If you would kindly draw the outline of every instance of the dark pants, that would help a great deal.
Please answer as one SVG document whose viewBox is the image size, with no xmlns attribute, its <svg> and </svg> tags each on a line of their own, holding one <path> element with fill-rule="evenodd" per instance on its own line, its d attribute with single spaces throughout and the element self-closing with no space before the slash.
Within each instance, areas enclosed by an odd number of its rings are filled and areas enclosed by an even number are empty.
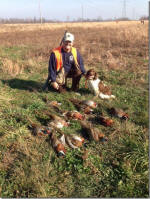
<svg viewBox="0 0 150 199">
<path fill-rule="evenodd" d="M 71 89 L 74 91 L 77 91 L 79 88 L 79 84 L 82 74 L 80 70 L 76 69 L 71 69 L 66 76 L 66 85 L 67 83 L 67 78 L 72 78 L 72 85 Z"/>
<path fill-rule="evenodd" d="M 67 78 L 72 78 L 72 85 L 71 90 L 76 91 L 79 89 L 79 84 L 82 74 L 80 70 L 76 69 L 72 69 L 66 74 L 65 81 L 65 85 L 60 85 L 59 83 L 59 88 L 58 92 L 65 92 L 67 84 Z M 47 86 L 48 88 L 49 83 L 49 79 L 50 75 L 49 75 L 43 87 L 43 90 L 46 90 Z"/>
</svg>

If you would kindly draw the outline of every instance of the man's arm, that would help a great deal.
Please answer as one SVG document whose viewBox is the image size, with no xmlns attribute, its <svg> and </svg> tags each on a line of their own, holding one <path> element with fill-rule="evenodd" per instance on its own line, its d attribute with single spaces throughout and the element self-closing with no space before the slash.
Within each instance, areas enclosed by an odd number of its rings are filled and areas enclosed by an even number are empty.
<svg viewBox="0 0 150 199">
<path fill-rule="evenodd" d="M 59 88 L 59 86 L 57 82 L 56 81 L 56 63 L 57 65 L 56 61 L 55 54 L 52 52 L 50 56 L 49 63 L 48 72 L 49 70 L 49 77 L 51 81 L 51 85 L 52 85 L 54 89 L 58 90 Z"/>
<path fill-rule="evenodd" d="M 84 67 L 83 59 L 78 50 L 77 52 L 77 60 L 81 70 L 82 74 L 86 74 L 86 71 Z"/>
<path fill-rule="evenodd" d="M 56 61 L 55 54 L 52 52 L 50 56 L 49 62 L 48 73 L 49 71 L 49 76 L 51 81 L 54 82 L 56 81 Z"/>
</svg>

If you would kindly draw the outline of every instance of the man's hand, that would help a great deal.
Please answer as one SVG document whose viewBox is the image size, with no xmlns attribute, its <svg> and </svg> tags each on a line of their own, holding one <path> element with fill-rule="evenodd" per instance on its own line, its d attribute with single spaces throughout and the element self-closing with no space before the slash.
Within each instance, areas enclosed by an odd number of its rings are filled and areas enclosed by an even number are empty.
<svg viewBox="0 0 150 199">
<path fill-rule="evenodd" d="M 57 82 L 52 82 L 51 84 L 54 89 L 58 90 L 59 88 L 59 86 Z"/>
</svg>

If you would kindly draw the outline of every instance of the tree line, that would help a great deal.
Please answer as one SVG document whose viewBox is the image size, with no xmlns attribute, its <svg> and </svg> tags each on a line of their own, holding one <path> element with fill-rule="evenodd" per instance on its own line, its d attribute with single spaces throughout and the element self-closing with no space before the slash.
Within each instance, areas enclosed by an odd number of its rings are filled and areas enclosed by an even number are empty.
<svg viewBox="0 0 150 199">
<path fill-rule="evenodd" d="M 87 19 L 80 18 L 72 20 L 66 20 L 62 21 L 61 19 L 61 21 L 56 19 L 46 19 L 44 18 L 38 19 L 35 17 L 33 18 L 24 18 L 26 19 L 18 18 L 0 18 L 0 24 L 6 24 L 27 23 L 54 23 L 69 22 L 73 23 L 74 22 L 96 22 L 113 21 L 128 21 L 132 20 L 126 17 L 127 18 L 117 18 L 111 19 L 113 18 L 105 19 L 105 20 L 100 17 L 96 18 L 97 19 L 93 19 L 85 18 Z M 148 17 L 147 16 L 143 16 L 138 19 L 139 20 L 148 20 Z"/>
</svg>

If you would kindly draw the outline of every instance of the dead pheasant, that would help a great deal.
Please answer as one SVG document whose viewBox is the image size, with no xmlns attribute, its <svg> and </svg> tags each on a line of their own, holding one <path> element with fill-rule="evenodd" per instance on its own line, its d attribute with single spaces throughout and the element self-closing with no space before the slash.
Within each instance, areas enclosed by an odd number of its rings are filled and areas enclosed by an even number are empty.
<svg viewBox="0 0 150 199">
<path fill-rule="evenodd" d="M 54 114 L 47 111 L 43 112 L 48 115 L 52 121 L 49 123 L 49 125 L 55 127 L 56 126 L 58 128 L 63 128 L 65 125 L 66 127 L 70 124 L 67 122 L 62 118 Z"/>
<path fill-rule="evenodd" d="M 62 118 L 54 114 L 47 111 L 48 112 L 43 112 L 45 113 L 51 118 L 49 119 L 61 121 L 62 119 Z"/>
<path fill-rule="evenodd" d="M 58 103 L 58 102 L 54 100 L 55 101 L 49 101 L 48 97 L 46 96 L 45 96 L 41 99 L 49 105 L 52 106 L 60 106 L 61 104 L 62 103 Z"/>
<path fill-rule="evenodd" d="M 56 121 L 54 120 L 50 122 L 47 124 L 51 127 L 60 129 L 64 127 L 68 127 L 69 123 L 66 122 L 64 123 L 60 121 Z"/>
<path fill-rule="evenodd" d="M 98 117 L 98 122 L 101 122 L 99 123 L 107 127 L 110 126 L 112 126 L 114 122 L 113 120 L 107 117 L 101 116 Z"/>
<path fill-rule="evenodd" d="M 33 135 L 42 136 L 50 135 L 52 132 L 52 128 L 51 128 L 44 126 L 36 126 L 38 125 L 34 126 L 32 124 L 32 131 Z"/>
<path fill-rule="evenodd" d="M 60 109 L 61 103 L 59 103 L 56 101 L 49 101 L 47 97 L 47 96 L 43 97 L 42 100 L 46 103 L 48 107 L 52 108 L 56 111 L 60 113 L 62 113 L 64 112 Z"/>
<path fill-rule="evenodd" d="M 80 136 L 75 134 L 65 135 L 62 130 L 56 127 L 55 130 L 56 131 L 61 135 L 61 140 L 64 145 L 67 143 L 71 148 L 77 148 L 82 146 L 84 142 L 84 138 Z"/>
<path fill-rule="evenodd" d="M 61 113 L 62 115 L 63 112 L 60 107 L 61 105 L 61 103 L 59 103 L 56 101 L 49 101 L 51 102 L 47 102 L 48 106 L 52 107 L 55 111 Z"/>
<path fill-rule="evenodd" d="M 33 123 L 33 122 L 29 117 L 28 119 L 30 122 L 29 128 L 32 130 L 33 135 L 38 136 L 43 136 L 50 135 L 52 132 L 52 128 L 46 126 L 42 126 L 38 124 Z"/>
<path fill-rule="evenodd" d="M 129 115 L 123 111 L 123 110 L 118 108 L 114 108 L 112 107 L 109 111 L 111 115 L 112 115 L 121 119 L 126 120 L 129 118 Z"/>
<path fill-rule="evenodd" d="M 60 158 L 60 156 L 65 156 L 66 152 L 66 150 L 64 144 L 63 144 L 61 139 L 58 139 L 54 133 L 53 132 L 50 136 L 50 141 L 52 145 L 53 148 Z"/>
<path fill-rule="evenodd" d="M 61 103 L 59 103 L 56 101 L 50 101 L 48 104 L 51 106 L 56 106 L 54 107 L 58 106 L 57 107 L 61 105 Z"/>
<path fill-rule="evenodd" d="M 88 136 L 90 140 L 94 140 L 94 141 L 98 142 L 99 140 L 106 139 L 104 134 L 99 131 L 98 129 L 93 127 L 91 123 L 90 124 L 84 121 L 80 121 L 81 126 L 82 128 Z"/>
<path fill-rule="evenodd" d="M 66 141 L 69 146 L 74 149 L 82 146 L 84 142 L 84 138 L 80 136 L 73 134 L 69 135 L 64 136 L 66 137 Z"/>
<path fill-rule="evenodd" d="M 95 102 L 91 100 L 84 100 L 82 101 L 81 102 L 81 103 L 86 105 L 90 107 L 90 108 L 94 108 L 93 109 L 97 107 L 97 106 L 96 102 Z"/>
<path fill-rule="evenodd" d="M 79 112 L 75 110 L 73 111 L 67 111 L 66 113 L 62 114 L 68 119 L 82 120 L 84 120 L 85 117 Z"/>
<path fill-rule="evenodd" d="M 79 111 L 83 108 L 81 104 L 81 100 L 76 99 L 72 98 L 70 99 L 69 99 L 75 106 Z"/>
<path fill-rule="evenodd" d="M 76 99 L 71 98 L 70 100 L 75 106 L 78 110 L 78 111 L 82 111 L 86 114 L 88 114 L 92 113 L 93 109 L 97 107 L 96 103 L 94 101 L 90 100 L 83 100 L 83 101 Z"/>
<path fill-rule="evenodd" d="M 87 114 L 91 114 L 93 111 L 93 109 L 88 106 L 84 109 L 84 113 Z"/>
</svg>

